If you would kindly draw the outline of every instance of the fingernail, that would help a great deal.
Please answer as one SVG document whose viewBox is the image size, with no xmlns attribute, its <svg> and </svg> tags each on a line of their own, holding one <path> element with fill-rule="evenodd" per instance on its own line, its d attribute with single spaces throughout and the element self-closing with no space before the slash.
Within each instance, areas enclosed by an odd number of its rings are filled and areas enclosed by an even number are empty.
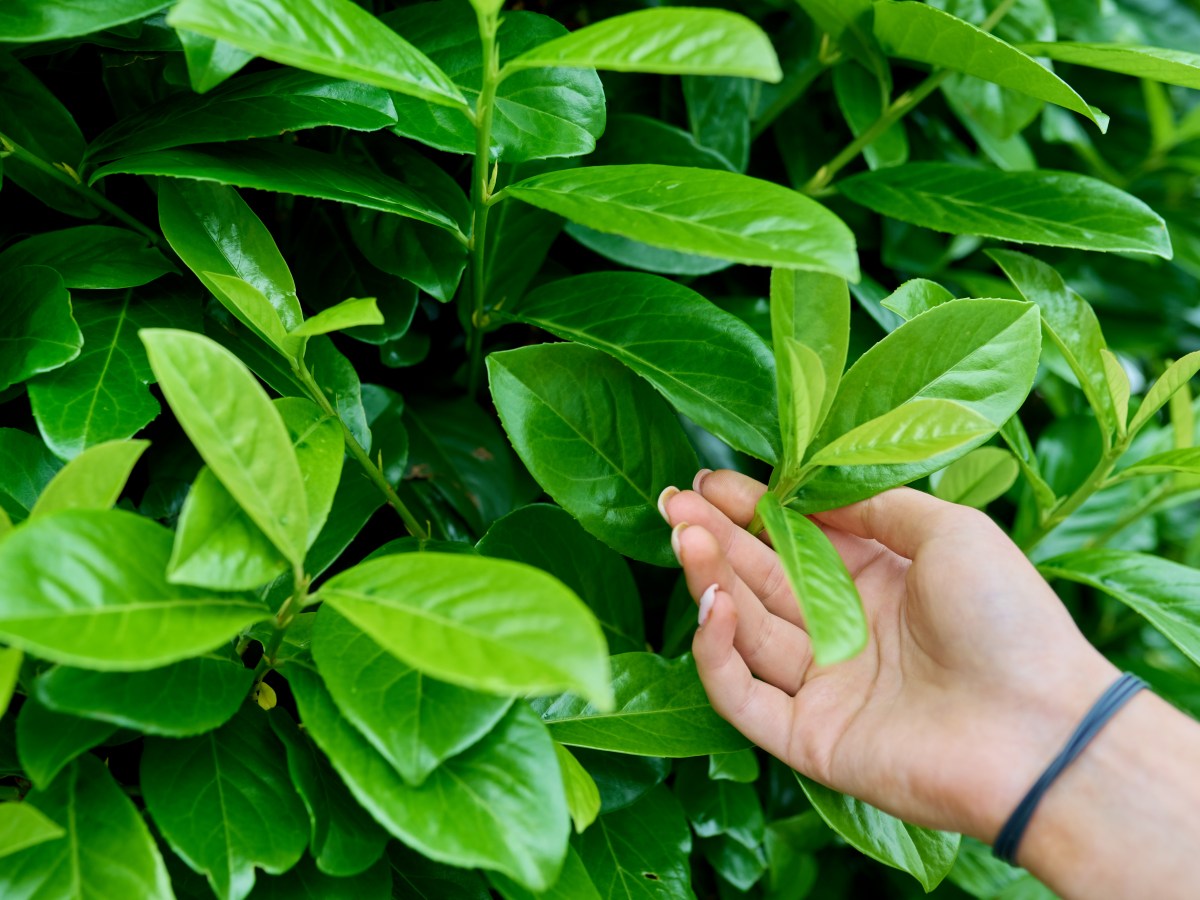
<svg viewBox="0 0 1200 900">
<path fill-rule="evenodd" d="M 657 500 L 657 507 L 664 520 L 669 526 L 670 520 L 666 508 L 666 504 L 672 497 L 680 492 L 678 488 L 669 485 L 662 490 Z"/>
<path fill-rule="evenodd" d="M 702 484 L 705 479 L 713 470 L 706 468 L 702 468 L 697 473 L 694 478 L 692 487 L 695 492 L 701 493 Z"/>
<path fill-rule="evenodd" d="M 682 558 L 680 542 L 680 537 L 684 529 L 688 527 L 690 523 L 684 522 L 680 522 L 672 529 L 670 541 L 672 548 L 678 561 L 682 564 Z"/>
<path fill-rule="evenodd" d="M 708 619 L 715 601 L 715 595 L 719 585 L 714 583 L 704 590 L 699 600 L 698 625 L 702 627 Z"/>
</svg>

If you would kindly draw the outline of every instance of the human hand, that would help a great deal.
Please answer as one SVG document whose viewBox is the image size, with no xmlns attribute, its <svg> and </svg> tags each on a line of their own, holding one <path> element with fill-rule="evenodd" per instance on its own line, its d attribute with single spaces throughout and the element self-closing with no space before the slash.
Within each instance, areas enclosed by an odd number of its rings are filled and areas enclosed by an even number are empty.
<svg viewBox="0 0 1200 900">
<path fill-rule="evenodd" d="M 748 738 L 804 775 L 916 824 L 966 833 L 989 842 L 1089 707 L 1119 673 L 1087 643 L 1056 595 L 1010 539 L 984 514 L 904 487 L 813 517 L 840 553 L 862 597 L 871 635 L 864 651 L 850 661 L 817 667 L 795 597 L 769 543 L 744 531 L 766 486 L 734 471 L 700 472 L 692 491 L 665 490 L 659 500 L 692 595 L 701 604 L 701 624 L 692 643 L 699 673 L 714 708 Z"/>
</svg>

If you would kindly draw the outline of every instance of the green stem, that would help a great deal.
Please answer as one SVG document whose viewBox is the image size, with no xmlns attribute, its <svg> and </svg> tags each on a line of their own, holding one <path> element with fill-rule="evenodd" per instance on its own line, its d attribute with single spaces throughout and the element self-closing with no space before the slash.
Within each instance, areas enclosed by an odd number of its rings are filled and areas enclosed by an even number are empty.
<svg viewBox="0 0 1200 900">
<path fill-rule="evenodd" d="M 397 494 L 394 488 L 387 480 L 379 466 L 372 460 L 342 419 L 302 361 L 296 365 L 294 372 L 308 392 L 310 396 L 326 414 L 336 418 L 342 427 L 345 445 L 353 458 L 357 461 L 367 476 L 383 494 L 389 504 L 399 515 L 411 535 L 423 541 L 429 538 L 428 532 L 420 524 Z"/>
<path fill-rule="evenodd" d="M 482 46 L 482 83 L 475 112 L 476 148 L 473 169 L 471 199 L 473 210 L 472 232 L 469 245 L 471 257 L 471 293 L 463 296 L 470 299 L 470 313 L 467 317 L 468 392 L 471 397 L 477 393 L 482 367 L 483 319 L 486 283 L 485 261 L 486 249 L 486 228 L 492 187 L 490 165 L 490 143 L 495 95 L 499 80 L 498 50 L 495 39 L 498 23 L 496 16 L 479 11 L 477 17 Z"/>
<path fill-rule="evenodd" d="M 269 670 L 275 666 L 277 655 L 287 630 L 306 603 L 309 580 L 301 565 L 294 565 L 293 570 L 293 590 L 286 601 L 282 604 L 275 617 L 274 626 L 275 630 L 264 648 L 264 652 L 255 671 L 255 687 Z"/>
<path fill-rule="evenodd" d="M 1083 483 L 1071 494 L 1062 500 L 1044 516 L 1039 524 L 1021 543 L 1021 549 L 1028 553 L 1041 542 L 1044 538 L 1084 504 L 1096 491 L 1104 487 L 1109 474 L 1117 461 L 1128 447 L 1129 437 L 1127 437 L 1102 454 L 1100 459 Z"/>
<path fill-rule="evenodd" d="M 14 142 L 5 135 L 0 134 L 0 146 L 13 157 L 54 179 L 78 194 L 88 202 L 134 229 L 157 245 L 164 246 L 164 240 L 159 234 L 107 199 L 103 194 L 89 187 L 63 169 L 44 160 Z"/>
</svg>

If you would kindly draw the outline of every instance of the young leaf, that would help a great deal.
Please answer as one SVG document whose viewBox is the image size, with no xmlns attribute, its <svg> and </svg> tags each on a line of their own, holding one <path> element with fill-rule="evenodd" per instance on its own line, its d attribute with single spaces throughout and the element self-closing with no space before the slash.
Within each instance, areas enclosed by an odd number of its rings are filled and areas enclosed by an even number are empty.
<svg viewBox="0 0 1200 900">
<path fill-rule="evenodd" d="M 1020 49 L 1032 56 L 1047 57 L 1054 60 L 1190 88 L 1200 88 L 1200 55 L 1175 49 L 1121 44 L 1081 43 L 1063 41 L 1022 44 Z"/>
<path fill-rule="evenodd" d="M 94 897 L 135 897 L 147 900 L 171 900 L 174 896 L 164 862 L 142 816 L 100 760 L 86 754 L 75 762 L 46 789 L 30 792 L 25 802 L 67 833 L 64 837 L 48 840 L 5 857 L 0 868 L 0 895 L 7 897 L 53 897 L 65 900 L 87 900 Z"/>
<path fill-rule="evenodd" d="M 384 323 L 384 318 L 378 308 L 376 298 L 349 299 L 318 312 L 290 331 L 290 336 L 303 336 L 323 334 L 364 325 L 378 325 Z"/>
<path fill-rule="evenodd" d="M 891 73 L 886 59 L 872 30 L 873 2 L 867 0 L 798 0 L 800 6 L 822 32 L 844 52 L 857 61 L 873 75 L 880 89 L 891 90 Z"/>
<path fill-rule="evenodd" d="M 959 835 L 927 829 L 909 824 L 880 811 L 850 796 L 841 794 L 795 773 L 804 793 L 825 822 L 854 848 L 879 862 L 913 875 L 927 892 L 932 891 L 947 875 L 954 863 L 960 840 Z"/>
<path fill-rule="evenodd" d="M 779 483 L 791 480 L 798 475 L 805 452 L 819 425 L 819 410 L 814 408 L 825 392 L 825 377 L 820 360 L 810 348 L 785 335 L 778 340 L 783 355 L 777 366 L 779 414 L 784 455 L 772 481 Z"/>
<path fill-rule="evenodd" d="M 17 751 L 25 774 L 36 787 L 44 789 L 51 785 L 61 770 L 75 758 L 107 740 L 116 730 L 116 726 L 103 722 L 53 712 L 34 697 L 29 697 L 22 706 L 17 718 L 16 739 Z"/>
<path fill-rule="evenodd" d="M 20 430 L 11 428 L 0 428 L 0 505 L 13 522 L 24 521 L 35 504 L 40 493 L 62 466 L 62 461 L 54 456 L 38 439 Z"/>
<path fill-rule="evenodd" d="M 380 557 L 337 574 L 322 586 L 319 596 L 398 659 L 430 675 L 464 687 L 505 694 L 549 692 L 575 688 L 607 709 L 612 699 L 604 637 L 597 622 L 582 601 L 556 579 L 534 568 L 509 561 L 432 553 Z"/>
<path fill-rule="evenodd" d="M 65 837 L 67 831 L 29 803 L 6 802 L 0 805 L 0 858 L 6 857 L 14 853 L 47 841 Z"/>
<path fill-rule="evenodd" d="M 1093 121 L 1103 133 L 1107 128 L 1108 117 L 1088 104 L 1067 84 L 1029 56 L 1002 40 L 934 6 L 907 0 L 878 0 L 874 6 L 874 34 L 888 55 L 976 76 L 1027 95 L 1053 103 L 1078 113 Z"/>
<path fill-rule="evenodd" d="M 55 476 L 43 491 L 31 512 L 31 518 L 68 509 L 110 509 L 117 501 L 135 464 L 149 445 L 149 441 L 113 441 L 92 447 L 70 461 Z"/>
<path fill-rule="evenodd" d="M 14 647 L 0 648 L 0 717 L 7 711 L 17 684 L 24 657 L 23 651 Z M 0 530 L 0 537 L 3 537 L 3 532 L 9 529 Z"/>
<path fill-rule="evenodd" d="M 552 736 L 562 744 L 647 756 L 682 757 L 744 749 L 748 742 L 712 710 L 690 655 L 671 661 L 650 652 L 619 654 L 611 658 L 615 705 L 604 709 L 575 694 L 533 699 L 533 707 L 550 727 Z"/>
<path fill-rule="evenodd" d="M 756 507 L 775 548 L 804 618 L 806 630 L 811 638 L 814 656 L 818 665 L 830 665 L 853 657 L 865 647 L 869 636 L 866 620 L 857 588 L 836 550 L 819 528 L 803 515 L 782 506 L 774 493 L 766 493 Z"/>
<path fill-rule="evenodd" d="M 304 341 L 292 331 L 288 331 L 268 298 L 255 286 L 241 277 L 208 271 L 198 274 L 201 279 L 238 318 L 289 360 L 298 360 L 302 356 Z"/>
<path fill-rule="evenodd" d="M 147 738 L 141 765 L 141 785 L 147 809 L 168 843 L 194 869 L 205 874 L 214 892 L 222 900 L 242 900 L 254 886 L 256 867 L 277 875 L 297 864 L 308 842 L 307 813 L 291 781 L 282 752 L 265 713 L 247 702 L 231 720 L 214 732 L 179 740 Z"/>
<path fill-rule="evenodd" d="M 949 400 L 937 399 L 914 399 L 876 418 L 859 425 L 830 442 L 813 455 L 809 461 L 813 465 L 840 466 L 864 466 L 921 461 L 929 457 L 952 452 L 986 435 L 995 434 L 996 426 L 987 418 L 967 407 Z"/>
<path fill-rule="evenodd" d="M 570 66 L 629 72 L 740 76 L 772 82 L 781 81 L 782 75 L 772 44 L 760 28 L 740 14 L 716 9 L 655 8 L 608 18 L 525 52 L 507 64 L 501 74 L 502 79 L 518 69 L 554 66 Z"/>
<path fill-rule="evenodd" d="M 496 728 L 472 747 L 437 767 L 421 787 L 410 787 L 343 717 L 316 673 L 299 665 L 289 665 L 287 673 L 304 725 L 360 803 L 392 834 L 431 859 L 463 867 L 481 867 L 501 871 L 535 892 L 548 889 L 562 866 L 570 824 L 552 741 L 526 704 L 516 703 Z"/>
<path fill-rule="evenodd" d="M 885 96 L 881 96 L 880 82 L 862 66 L 851 63 L 834 67 L 833 81 L 837 103 L 853 135 L 857 138 L 877 121 L 884 111 Z M 903 121 L 898 121 L 890 126 L 863 149 L 863 156 L 871 170 L 901 165 L 908 161 L 909 145 Z"/>
<path fill-rule="evenodd" d="M 1200 369 L 1200 351 L 1194 351 L 1171 364 L 1153 385 L 1142 402 L 1129 425 L 1130 432 L 1136 434 L 1175 393 L 1185 386 Z"/>
<path fill-rule="evenodd" d="M 576 834 L 582 833 L 594 822 L 600 811 L 601 802 L 598 788 L 595 781 L 568 749 L 556 741 L 554 747 L 562 771 L 564 791 Z"/>
<path fill-rule="evenodd" d="M 10 246 L 0 254 L 0 270 L 9 270 L 28 265 L 45 266 L 55 269 L 68 289 L 116 289 L 140 286 L 176 270 L 159 251 L 150 245 L 145 237 L 129 230 L 107 226 L 83 226 L 35 235 Z"/>
<path fill-rule="evenodd" d="M 1015 482 L 1020 468 L 1013 453 L 997 447 L 982 447 L 972 451 L 949 466 L 930 476 L 931 492 L 941 499 L 980 509 L 1004 494 Z"/>
<path fill-rule="evenodd" d="M 173 6 L 167 22 L 173 27 L 198 32 L 283 64 L 347 80 L 362 82 L 468 112 L 464 97 L 450 79 L 422 53 L 351 0 L 186 0 Z"/>
<path fill-rule="evenodd" d="M 651 383 L 678 410 L 734 448 L 772 463 L 778 456 L 778 425 L 765 398 L 770 397 L 774 380 L 774 359 L 762 340 L 747 325 L 688 288 L 657 276 L 631 272 L 580 275 L 543 286 L 526 295 L 515 312 L 501 317 L 532 324 L 554 334 L 610 354 Z"/>
<path fill-rule="evenodd" d="M 37 374 L 55 369 L 78 357 L 83 343 L 82 334 L 72 315 L 71 298 L 60 276 L 52 269 L 41 265 L 19 267 L 4 273 L 5 289 L 0 311 L 5 323 L 5 334 L 0 339 L 0 391 Z"/>
<path fill-rule="evenodd" d="M 197 94 L 203 94 L 216 87 L 235 74 L 255 58 L 254 54 L 224 42 L 189 31 L 183 30 L 175 32 L 183 49 L 190 85 Z"/>
<path fill-rule="evenodd" d="M 1200 448 L 1189 447 L 1164 452 L 1144 458 L 1122 470 L 1118 477 L 1123 478 L 1150 475 L 1166 474 L 1177 472 L 1188 474 L 1200 474 Z"/>
<path fill-rule="evenodd" d="M 854 237 L 842 221 L 818 203 L 784 187 L 730 172 L 657 165 L 616 165 L 562 170 L 533 176 L 508 187 L 504 193 L 597 230 L 622 235 L 657 247 L 742 263 L 829 272 L 856 281 L 859 276 Z M 764 216 L 769 217 L 770 229 L 764 229 Z"/>
<path fill-rule="evenodd" d="M 954 299 L 953 294 L 942 286 L 930 280 L 918 278 L 904 282 L 898 289 L 880 302 L 882 306 L 898 314 L 906 321 L 936 306 Z"/>
<path fill-rule="evenodd" d="M 610 356 L 579 344 L 558 343 L 533 346 L 488 355 L 487 364 L 492 395 L 512 445 L 540 485 L 590 532 L 620 552 L 662 566 L 675 562 L 668 543 L 668 533 L 656 506 L 658 496 L 665 484 L 689 484 L 699 464 L 672 410 L 652 388 Z"/>
<path fill-rule="evenodd" d="M 1014 242 L 1104 251 L 1152 254 L 1171 259 L 1171 242 L 1162 218 L 1141 200 L 1107 183 L 1090 177 L 1066 172 L 1008 172 L 940 162 L 924 162 L 859 174 L 838 183 L 844 196 L 881 214 L 938 231 L 986 236 Z"/>
<path fill-rule="evenodd" d="M 104 671 L 136 671 L 158 667 L 215 649 L 251 624 L 270 615 L 268 610 L 257 603 L 168 584 L 164 577 L 171 544 L 170 532 L 148 519 L 123 511 L 93 511 L 71 510 L 37 520 L 13 532 L 0 543 L 0 581 L 4 582 L 6 602 L 0 612 L 0 633 L 5 640 L 47 660 Z M 56 573 L 56 590 L 45 590 L 47 572 Z"/>
<path fill-rule="evenodd" d="M 308 519 L 302 476 L 283 420 L 258 383 L 241 362 L 228 351 L 201 335 L 166 329 L 144 329 L 139 332 L 165 396 L 186 433 L 219 480 L 278 549 L 296 565 L 303 565 Z"/>
<path fill-rule="evenodd" d="M 1106 348 L 1100 350 L 1100 356 L 1109 394 L 1117 435 L 1123 438 L 1126 432 L 1131 385 L 1128 375 L 1115 355 Z"/>
</svg>

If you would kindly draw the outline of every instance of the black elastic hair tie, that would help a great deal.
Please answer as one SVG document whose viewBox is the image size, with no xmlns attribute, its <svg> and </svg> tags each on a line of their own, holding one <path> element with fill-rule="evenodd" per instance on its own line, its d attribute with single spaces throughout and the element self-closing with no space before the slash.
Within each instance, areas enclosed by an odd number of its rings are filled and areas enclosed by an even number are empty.
<svg viewBox="0 0 1200 900">
<path fill-rule="evenodd" d="M 1039 803 L 1051 785 L 1068 765 L 1076 758 L 1103 727 L 1136 693 L 1147 687 L 1145 681 L 1130 673 L 1125 673 L 1113 683 L 1089 710 L 1063 748 L 1016 807 L 999 832 L 994 845 L 993 856 L 1014 865 L 1018 846 Z"/>
</svg>

